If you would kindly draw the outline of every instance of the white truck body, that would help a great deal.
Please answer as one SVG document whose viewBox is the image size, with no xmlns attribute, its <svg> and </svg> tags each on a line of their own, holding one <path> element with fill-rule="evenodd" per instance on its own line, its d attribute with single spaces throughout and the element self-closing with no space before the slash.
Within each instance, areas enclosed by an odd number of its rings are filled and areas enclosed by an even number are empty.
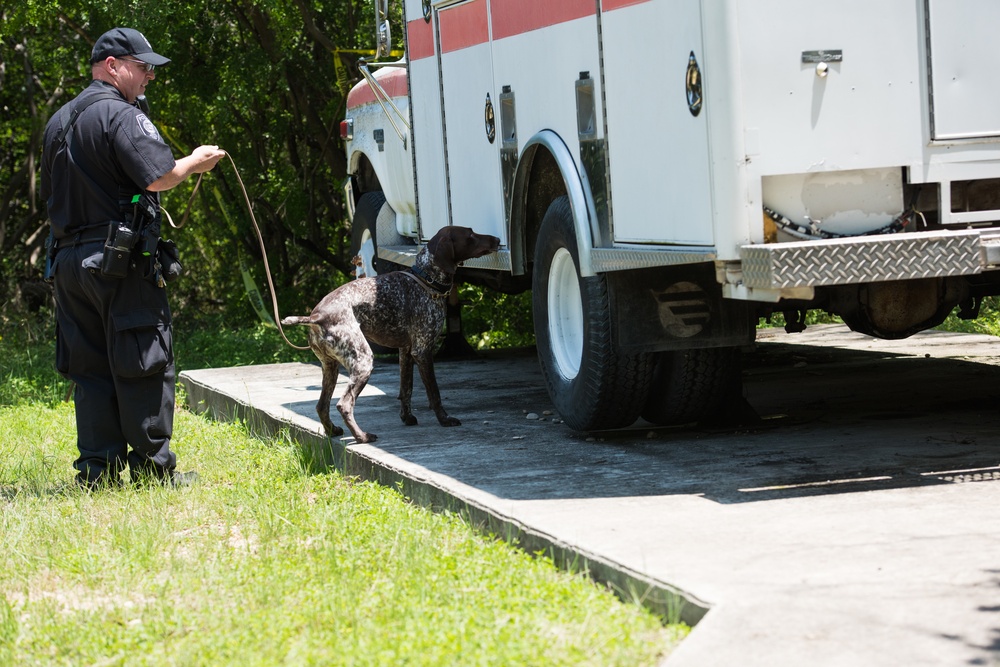
<svg viewBox="0 0 1000 667">
<path fill-rule="evenodd" d="M 1000 292 L 1000 54 L 992 44 L 1000 3 L 990 0 L 846 0 L 822 9 L 800 0 L 405 0 L 403 6 L 407 52 L 404 67 L 375 73 L 410 119 L 398 132 L 385 131 L 383 158 L 371 152 L 370 131 L 386 126 L 383 105 L 368 100 L 364 80 L 349 99 L 347 116 L 355 131 L 346 144 L 352 173 L 369 160 L 403 235 L 419 244 L 450 223 L 501 237 L 502 252 L 467 266 L 527 277 L 538 263 L 535 243 L 550 203 L 565 195 L 575 231 L 574 266 L 581 280 L 599 275 L 608 282 L 616 350 L 637 352 L 734 346 L 753 332 L 730 324 L 746 315 L 818 306 L 841 315 L 854 328 L 875 335 L 897 338 L 938 323 L 955 305 Z M 703 317 L 731 323 L 679 335 L 667 324 L 688 317 L 661 295 L 692 286 Z M 397 243 L 379 247 L 380 255 L 404 264 L 411 251 Z M 644 300 L 654 301 L 647 324 L 631 325 Z"/>
</svg>

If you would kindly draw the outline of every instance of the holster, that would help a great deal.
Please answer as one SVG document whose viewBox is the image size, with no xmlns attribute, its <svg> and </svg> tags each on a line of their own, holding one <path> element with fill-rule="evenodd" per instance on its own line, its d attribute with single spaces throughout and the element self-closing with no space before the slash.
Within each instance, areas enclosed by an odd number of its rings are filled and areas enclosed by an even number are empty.
<svg viewBox="0 0 1000 667">
<path fill-rule="evenodd" d="M 142 277 L 147 278 L 154 276 L 157 268 L 158 257 L 157 257 L 159 237 L 159 225 L 146 224 L 142 229 L 142 232 L 135 249 L 133 253 L 133 262 Z"/>
<path fill-rule="evenodd" d="M 159 239 L 157 250 L 157 256 L 163 278 L 166 282 L 171 282 L 180 276 L 183 268 L 179 260 L 179 249 L 174 241 L 167 239 Z"/>
<path fill-rule="evenodd" d="M 131 263 L 143 278 L 152 278 L 159 282 L 158 248 L 159 244 L 160 219 L 158 202 L 155 195 L 144 192 L 132 196 L 123 202 L 123 211 L 128 222 L 137 233 L 131 256 Z"/>
</svg>

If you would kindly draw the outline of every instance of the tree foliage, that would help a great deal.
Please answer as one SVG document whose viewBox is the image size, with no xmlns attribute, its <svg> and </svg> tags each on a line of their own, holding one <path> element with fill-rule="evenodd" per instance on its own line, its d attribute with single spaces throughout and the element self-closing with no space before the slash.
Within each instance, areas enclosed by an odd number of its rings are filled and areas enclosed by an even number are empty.
<svg viewBox="0 0 1000 667">
<path fill-rule="evenodd" d="M 217 144 L 229 153 L 246 186 L 262 234 L 283 313 L 308 308 L 351 270 L 343 188 L 347 165 L 338 132 L 346 95 L 343 66 L 351 67 L 357 56 L 339 51 L 374 46 L 372 0 L 194 0 L 163 0 L 154 4 L 137 0 L 23 0 L 0 9 L 0 220 L 0 307 L 49 298 L 41 279 L 48 226 L 39 191 L 41 138 L 47 120 L 89 83 L 91 76 L 88 61 L 93 42 L 105 31 L 118 25 L 137 28 L 173 63 L 159 69 L 147 92 L 152 118 L 179 158 L 201 144 Z M 246 301 L 238 263 L 243 256 L 262 282 L 262 255 L 233 165 L 226 159 L 204 178 L 193 199 L 194 178 L 165 194 L 162 204 L 177 224 L 191 200 L 190 217 L 182 229 L 163 228 L 181 247 L 186 276 L 172 287 L 175 306 L 202 311 L 220 311 L 236 319 L 254 317 Z"/>
</svg>

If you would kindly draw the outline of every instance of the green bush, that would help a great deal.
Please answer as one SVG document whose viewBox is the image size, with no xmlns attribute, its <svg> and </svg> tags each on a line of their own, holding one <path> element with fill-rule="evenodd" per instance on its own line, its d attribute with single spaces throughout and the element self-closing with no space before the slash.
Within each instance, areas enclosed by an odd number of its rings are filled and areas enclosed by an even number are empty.
<svg viewBox="0 0 1000 667">
<path fill-rule="evenodd" d="M 952 312 L 940 328 L 949 331 L 986 334 L 1000 337 L 1000 297 L 993 296 L 984 298 L 981 307 L 979 317 L 973 320 L 964 320 L 958 317 L 957 310 Z"/>
</svg>

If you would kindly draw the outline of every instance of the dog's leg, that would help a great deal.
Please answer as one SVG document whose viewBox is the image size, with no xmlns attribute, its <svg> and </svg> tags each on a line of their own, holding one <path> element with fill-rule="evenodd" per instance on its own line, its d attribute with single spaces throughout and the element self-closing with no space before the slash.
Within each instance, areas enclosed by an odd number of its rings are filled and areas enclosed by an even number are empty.
<svg viewBox="0 0 1000 667">
<path fill-rule="evenodd" d="M 358 443 L 368 443 L 375 442 L 377 438 L 376 434 L 364 432 L 358 425 L 354 417 L 354 410 L 358 396 L 367 384 L 373 369 L 374 361 L 373 354 L 369 345 L 361 333 L 360 329 L 356 330 L 356 338 L 352 333 L 351 340 L 353 344 L 352 349 L 348 351 L 342 361 L 349 372 L 349 382 L 346 390 L 336 406 L 348 428 Z"/>
<path fill-rule="evenodd" d="M 399 349 L 399 364 L 400 368 L 399 385 L 400 417 L 404 424 L 410 426 L 418 424 L 417 419 L 412 413 L 411 404 L 413 380 L 413 360 L 410 347 L 403 347 Z"/>
<path fill-rule="evenodd" d="M 320 420 L 328 437 L 335 437 L 343 434 L 343 429 L 333 424 L 330 415 L 330 406 L 332 394 L 336 387 L 339 371 L 339 363 L 334 357 L 324 358 L 320 357 L 323 373 L 321 394 L 316 409 Z"/>
<path fill-rule="evenodd" d="M 433 349 L 427 349 L 413 356 L 417 366 L 428 397 L 430 410 L 433 410 L 441 426 L 458 426 L 462 424 L 457 418 L 449 416 L 443 407 L 433 365 Z"/>
</svg>

